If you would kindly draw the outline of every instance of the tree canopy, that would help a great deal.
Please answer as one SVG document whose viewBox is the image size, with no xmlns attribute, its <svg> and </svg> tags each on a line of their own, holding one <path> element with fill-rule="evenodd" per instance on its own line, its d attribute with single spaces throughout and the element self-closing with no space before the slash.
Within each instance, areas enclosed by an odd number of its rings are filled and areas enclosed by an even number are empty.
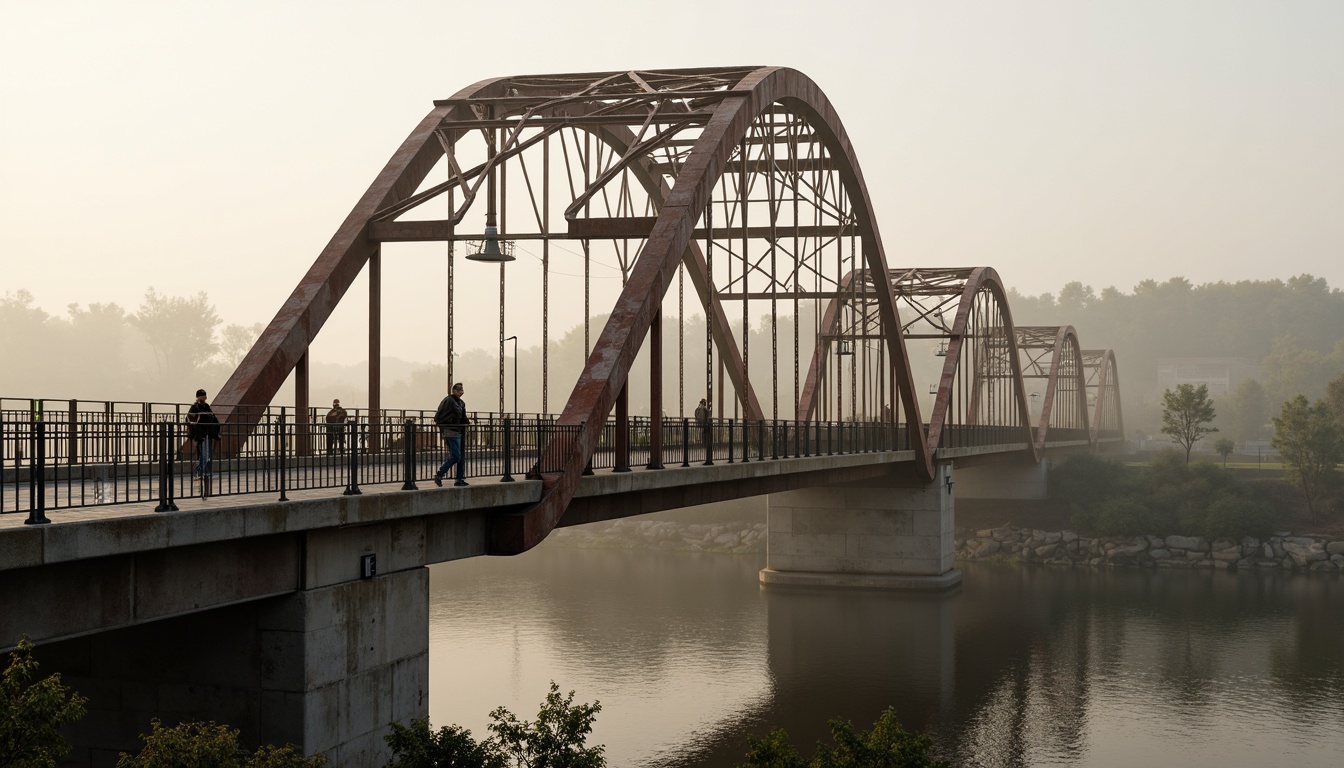
<svg viewBox="0 0 1344 768">
<path fill-rule="evenodd" d="M 1320 500 L 1329 492 L 1334 480 L 1334 469 L 1344 458 L 1344 438 L 1329 405 L 1322 399 L 1311 405 L 1305 396 L 1300 394 L 1283 404 L 1280 414 L 1274 418 L 1275 433 L 1272 444 L 1280 453 L 1292 476 L 1302 490 L 1312 519 L 1316 521 Z"/>
<path fill-rule="evenodd" d="M 1213 402 L 1209 397 L 1207 385 L 1179 384 L 1175 390 L 1166 390 L 1163 395 L 1162 433 L 1171 437 L 1172 441 L 1183 447 L 1187 465 L 1193 447 L 1203 436 L 1220 431 L 1211 425 L 1215 417 Z"/>
<path fill-rule="evenodd" d="M 57 759 L 68 753 L 69 748 L 60 732 L 62 726 L 84 717 L 87 700 L 62 683 L 60 674 L 53 674 L 44 678 L 38 678 L 39 663 L 32 656 L 33 644 L 25 637 L 10 654 L 10 660 L 0 679 L 0 765 L 4 768 L 49 768 L 56 765 Z"/>
</svg>

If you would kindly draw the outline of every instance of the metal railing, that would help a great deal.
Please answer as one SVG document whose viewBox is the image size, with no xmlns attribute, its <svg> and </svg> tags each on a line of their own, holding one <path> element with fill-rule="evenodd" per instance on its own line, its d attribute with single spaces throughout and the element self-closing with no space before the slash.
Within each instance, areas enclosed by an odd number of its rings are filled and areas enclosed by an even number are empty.
<svg viewBox="0 0 1344 768">
<path fill-rule="evenodd" d="M 292 491 L 330 488 L 357 495 L 363 485 L 400 482 L 407 491 L 432 478 L 448 452 L 429 410 L 384 410 L 371 419 L 369 412 L 352 409 L 346 423 L 325 424 L 315 408 L 298 421 L 292 408 L 246 406 L 256 425 L 218 424 L 218 441 L 211 440 L 212 457 L 197 479 L 203 443 L 185 421 L 186 407 L 147 403 L 99 403 L 5 399 L 0 407 L 0 513 L 29 513 L 29 523 L 46 523 L 48 510 L 155 501 L 159 510 L 176 509 L 177 499 L 273 492 L 283 502 Z M 878 422 L 712 419 L 704 425 L 688 418 L 661 418 L 656 436 L 652 418 L 633 415 L 626 420 L 623 434 L 615 417 L 606 420 L 586 471 L 613 471 L 780 460 L 804 457 L 910 450 L 910 432 L 904 425 Z M 564 446 L 578 437 L 584 425 L 559 425 L 550 416 L 474 413 L 463 437 L 464 478 L 495 478 L 508 482 L 520 477 L 563 471 Z M 942 432 L 941 447 L 1007 445 L 1025 441 L 1022 428 L 971 425 L 949 427 Z M 1081 430 L 1056 429 L 1046 436 L 1051 441 L 1085 438 Z"/>
<path fill-rule="evenodd" d="M 357 495 L 362 485 L 400 482 L 407 491 L 432 478 L 448 453 L 431 411 L 386 410 L 375 420 L 356 410 L 345 424 L 295 423 L 293 409 L 256 407 L 256 425 L 217 424 L 217 439 L 203 438 L 185 419 L 186 408 L 165 409 L 155 404 L 114 404 L 110 407 L 51 409 L 51 401 L 21 401 L 34 407 L 0 409 L 0 513 L 28 513 L 30 524 L 48 522 L 47 511 L 106 505 L 153 502 L 158 510 L 173 510 L 179 499 L 272 492 L 283 502 L 292 491 L 330 488 Z M 878 423 L 714 420 L 702 425 L 685 418 L 661 419 L 661 446 L 656 445 L 652 418 L 630 417 L 619 440 L 617 419 L 605 423 L 587 471 L 644 469 L 909 449 L 908 431 L 899 425 Z M 578 438 L 583 425 L 557 425 L 553 417 L 474 413 L 463 440 L 464 478 L 497 478 L 506 482 L 521 477 L 563 471 L 564 450 L 547 450 Z M 212 447 L 209 463 L 201 467 L 204 441 Z"/>
</svg>

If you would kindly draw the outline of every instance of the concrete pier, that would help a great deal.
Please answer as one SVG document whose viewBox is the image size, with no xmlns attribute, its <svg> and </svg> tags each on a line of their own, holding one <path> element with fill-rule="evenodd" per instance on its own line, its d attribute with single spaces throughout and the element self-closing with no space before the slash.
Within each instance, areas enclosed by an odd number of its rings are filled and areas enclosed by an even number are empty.
<svg viewBox="0 0 1344 768">
<path fill-rule="evenodd" d="M 759 573 L 763 585 L 832 586 L 908 589 L 945 589 L 959 584 L 962 575 L 953 568 L 954 514 L 950 463 L 940 463 L 935 480 L 927 483 L 911 475 L 837 486 L 819 487 L 770 494 L 768 503 L 767 567 Z"/>
</svg>

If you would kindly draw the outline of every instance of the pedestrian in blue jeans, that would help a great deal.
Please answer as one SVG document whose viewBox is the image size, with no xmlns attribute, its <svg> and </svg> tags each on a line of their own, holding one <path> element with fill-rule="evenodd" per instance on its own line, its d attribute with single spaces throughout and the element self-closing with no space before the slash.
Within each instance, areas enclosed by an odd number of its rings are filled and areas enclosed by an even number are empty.
<svg viewBox="0 0 1344 768">
<path fill-rule="evenodd" d="M 198 462 L 193 471 L 193 480 L 198 481 L 210 475 L 213 442 L 219 440 L 220 427 L 219 422 L 206 399 L 206 391 L 199 388 L 196 392 L 196 402 L 192 404 L 187 415 L 189 439 L 197 445 Z"/>
<path fill-rule="evenodd" d="M 465 405 L 462 399 L 464 388 L 461 383 L 455 383 L 452 387 L 451 393 L 442 400 L 436 410 L 434 419 L 439 428 L 448 452 L 447 460 L 439 467 L 433 478 L 435 485 L 441 487 L 443 479 L 455 465 L 457 469 L 454 486 L 465 486 L 469 484 L 464 480 L 465 464 L 463 450 L 463 438 L 468 422 Z"/>
</svg>

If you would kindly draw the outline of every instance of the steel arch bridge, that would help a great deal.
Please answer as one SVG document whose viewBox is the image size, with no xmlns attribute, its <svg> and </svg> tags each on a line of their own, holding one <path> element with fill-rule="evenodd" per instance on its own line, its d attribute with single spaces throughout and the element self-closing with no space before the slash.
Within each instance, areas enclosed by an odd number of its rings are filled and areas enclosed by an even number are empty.
<svg viewBox="0 0 1344 768">
<path fill-rule="evenodd" d="M 664 310 L 676 310 L 678 402 L 670 406 L 685 416 L 688 379 L 723 416 L 728 405 L 744 420 L 885 422 L 905 432 L 920 476 L 934 478 L 936 455 L 951 448 L 1026 445 L 1031 458 L 1040 462 L 1048 442 L 1096 445 L 1122 435 L 1117 364 L 1111 351 L 1084 349 L 1072 327 L 1015 327 L 1002 281 L 992 268 L 891 268 L 857 156 L 834 108 L 818 86 L 801 72 L 775 66 L 505 77 L 479 81 L 436 105 L 395 152 L 215 399 L 225 421 L 246 424 L 257 417 L 246 404 L 269 403 L 292 372 L 299 414 L 308 411 L 308 347 L 363 269 L 368 269 L 370 292 L 370 415 L 378 418 L 382 248 L 390 242 L 447 242 L 448 378 L 462 324 L 454 324 L 456 244 L 483 239 L 541 250 L 542 412 L 548 413 L 552 261 L 565 245 L 580 247 L 584 268 L 585 363 L 555 419 L 571 428 L 556 434 L 544 451 L 548 468 L 541 502 L 519 513 L 495 516 L 494 547 L 503 554 L 530 549 L 559 523 L 611 419 L 619 436 L 631 410 L 628 382 L 641 349 L 648 353 L 648 414 L 664 414 Z M 590 339 L 591 293 L 590 267 L 603 258 L 620 268 L 621 287 L 604 326 Z M 502 389 L 508 269 L 501 264 L 498 346 Z M 708 326 L 699 341 L 686 339 L 687 300 Z M 660 419 L 652 419 L 650 444 L 656 468 L 662 439 Z M 429 215 L 431 200 L 448 214 Z"/>
</svg>

